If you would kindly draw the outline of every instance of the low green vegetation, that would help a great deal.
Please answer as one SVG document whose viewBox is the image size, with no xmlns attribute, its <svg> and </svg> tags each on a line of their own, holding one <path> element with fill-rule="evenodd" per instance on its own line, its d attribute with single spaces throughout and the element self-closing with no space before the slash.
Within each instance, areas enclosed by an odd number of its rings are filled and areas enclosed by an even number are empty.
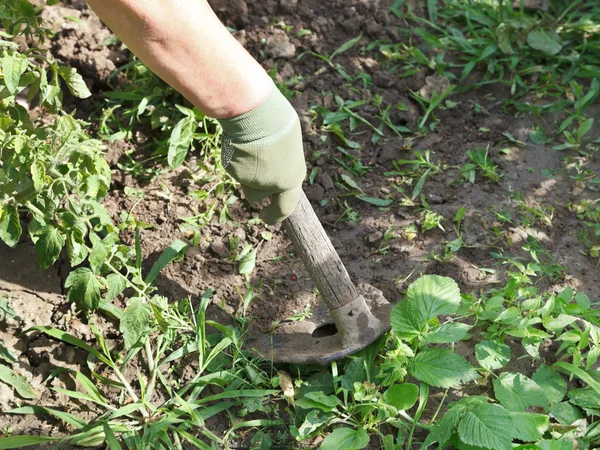
<svg viewBox="0 0 600 450">
<path fill-rule="evenodd" d="M 219 165 L 220 130 L 215 122 L 197 111 L 135 59 L 120 69 L 125 81 L 105 94 L 96 138 L 91 138 L 89 125 L 62 110 L 62 91 L 82 99 L 92 95 L 76 70 L 58 64 L 47 51 L 35 46 L 24 51 L 14 42 L 16 36 L 34 37 L 42 42 L 51 37 L 35 8 L 26 0 L 2 5 L 0 119 L 0 240 L 14 248 L 26 233 L 34 243 L 40 268 L 45 271 L 64 253 L 73 267 L 64 285 L 92 338 L 87 342 L 50 323 L 24 330 L 76 348 L 84 355 L 81 372 L 57 368 L 44 385 L 61 375 L 65 386 L 51 388 L 81 406 L 61 409 L 44 406 L 25 377 L 13 369 L 18 357 L 0 341 L 0 378 L 23 402 L 6 414 L 44 416 L 61 424 L 62 436 L 14 435 L 10 429 L 0 429 L 0 450 L 46 444 L 127 449 L 232 448 L 240 443 L 251 449 L 305 448 L 317 442 L 322 450 L 377 448 L 392 450 L 420 448 L 570 450 L 600 447 L 600 311 L 585 292 L 568 286 L 568 267 L 561 265 L 540 232 L 552 228 L 556 209 L 531 193 L 507 190 L 503 204 L 489 206 L 495 222 L 486 224 L 494 267 L 476 268 L 482 273 L 502 276 L 474 292 L 461 292 L 454 279 L 437 275 L 415 276 L 391 314 L 392 331 L 367 348 L 327 367 L 276 366 L 253 355 L 243 346 L 251 303 L 264 284 L 251 284 L 261 245 L 273 237 L 265 230 L 255 246 L 230 235 L 228 260 L 246 280 L 238 290 L 241 305 L 228 326 L 206 318 L 212 290 L 205 291 L 197 304 L 186 298 L 173 301 L 156 293 L 155 279 L 168 264 L 184 259 L 188 246 L 200 244 L 202 229 L 216 217 L 221 225 L 231 221 L 230 207 L 240 199 Z M 536 120 L 527 145 L 544 145 L 562 161 L 561 172 L 572 181 L 571 201 L 566 208 L 576 221 L 582 257 L 600 261 L 600 205 L 597 196 L 600 178 L 593 168 L 600 145 L 590 108 L 600 93 L 600 7 L 590 0 L 548 2 L 549 10 L 526 10 L 524 1 L 427 1 L 427 18 L 417 16 L 400 0 L 395 1 L 390 12 L 413 26 L 397 30 L 408 38 L 396 43 L 384 38 L 365 44 L 361 34 L 328 54 L 302 54 L 322 61 L 324 69 L 340 77 L 347 92 L 356 93 L 373 85 L 371 77 L 339 62 L 346 51 L 374 57 L 390 75 L 401 80 L 422 72 L 444 78 L 449 83 L 440 91 L 411 93 L 419 112 L 414 124 L 394 123 L 395 114 L 408 111 L 406 103 L 386 104 L 381 94 L 356 101 L 328 93 L 333 101 L 309 109 L 321 143 L 334 139 L 332 159 L 340 169 L 333 179 L 339 194 L 318 206 L 334 203 L 337 222 L 359 222 L 368 207 L 386 213 L 398 205 L 413 213 L 413 224 L 387 228 L 376 251 L 378 257 L 385 257 L 394 238 L 412 242 L 444 231 L 446 238 L 428 258 L 442 264 L 452 262 L 462 251 L 484 246 L 467 242 L 466 218 L 472 211 L 464 205 L 447 217 L 425 194 L 432 179 L 465 186 L 505 187 L 502 165 L 489 148 L 465 148 L 463 165 L 451 166 L 430 149 L 416 150 L 412 144 L 443 124 L 444 113 L 457 107 L 458 94 L 502 85 L 508 94 L 497 100 L 507 113 Z M 148 225 L 135 219 L 135 205 L 116 220 L 101 203 L 110 189 L 111 170 L 103 157 L 106 141 L 140 142 L 148 152 L 141 160 L 126 151 L 117 166 L 139 178 L 155 179 L 164 171 L 184 165 L 197 188 L 188 194 L 206 207 L 191 216 L 179 218 L 188 243 L 177 240 L 164 249 L 151 270 L 144 270 L 140 230 Z M 384 145 L 391 139 L 401 139 L 406 158 L 395 158 L 383 176 L 386 189 L 370 194 L 364 181 L 375 170 L 362 151 L 366 145 Z M 34 122 L 16 97 L 27 89 L 27 100 L 44 108 L 47 120 Z M 8 298 L 0 297 L 0 323 L 18 319 Z M 499 155 L 528 150 L 506 131 L 507 147 Z M 308 305 L 284 320 L 301 321 L 313 314 Z M 124 193 L 144 202 L 144 193 L 128 187 Z M 321 167 L 311 169 L 308 184 L 313 185 Z M 223 424 L 217 432 L 210 424 L 216 420 Z M 398 279 L 399 286 L 419 272 Z M 515 229 L 523 232 L 524 238 L 516 242 Z M 557 172 L 546 169 L 548 179 Z"/>
</svg>

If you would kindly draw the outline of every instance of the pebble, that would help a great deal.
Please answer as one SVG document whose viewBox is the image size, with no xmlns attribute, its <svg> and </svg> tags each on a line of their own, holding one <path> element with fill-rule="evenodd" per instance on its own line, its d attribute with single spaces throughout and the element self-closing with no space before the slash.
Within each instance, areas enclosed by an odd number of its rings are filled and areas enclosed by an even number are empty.
<svg viewBox="0 0 600 450">
<path fill-rule="evenodd" d="M 221 258 L 227 258 L 231 256 L 229 249 L 221 239 L 217 239 L 211 243 L 210 246 L 210 250 L 215 254 Z"/>
<path fill-rule="evenodd" d="M 293 13 L 297 10 L 298 4 L 298 0 L 280 0 L 280 6 L 283 13 Z"/>
<path fill-rule="evenodd" d="M 273 35 L 267 38 L 265 46 L 265 55 L 275 58 L 291 58 L 295 56 L 296 50 L 295 45 L 290 42 L 288 35 L 282 32 Z"/>
<path fill-rule="evenodd" d="M 442 204 L 444 201 L 443 197 L 440 196 L 435 194 L 429 194 L 428 197 L 430 203 L 435 204 Z"/>
</svg>

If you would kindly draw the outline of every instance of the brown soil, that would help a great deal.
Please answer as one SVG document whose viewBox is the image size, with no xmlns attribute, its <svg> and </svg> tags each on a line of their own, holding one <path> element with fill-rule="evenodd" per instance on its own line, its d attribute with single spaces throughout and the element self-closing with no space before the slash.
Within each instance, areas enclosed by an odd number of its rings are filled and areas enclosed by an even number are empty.
<svg viewBox="0 0 600 450">
<path fill-rule="evenodd" d="M 430 149 L 433 161 L 447 164 L 446 173 L 427 178 L 423 192 L 433 211 L 445 216 L 444 231 L 437 229 L 422 233 L 410 241 L 400 231 L 408 225 L 422 221 L 415 207 L 402 207 L 398 201 L 384 211 L 352 197 L 340 197 L 345 192 L 336 184 L 343 169 L 333 158 L 343 158 L 332 135 L 322 142 L 319 122 L 312 123 L 309 107 L 321 105 L 334 107 L 333 95 L 352 100 L 369 99 L 379 93 L 387 104 L 406 103 L 410 110 L 392 119 L 413 128 L 419 109 L 408 94 L 426 85 L 427 70 L 405 80 L 383 70 L 373 54 L 361 51 L 361 44 L 335 58 L 347 71 L 361 70 L 373 78 L 374 86 L 351 91 L 334 70 L 322 70 L 324 62 L 306 53 L 298 62 L 295 58 L 308 51 L 327 54 L 362 32 L 362 45 L 384 36 L 393 41 L 408 39 L 396 29 L 409 26 L 387 11 L 392 0 L 283 0 L 249 1 L 213 0 L 213 5 L 226 24 L 240 30 L 235 34 L 269 71 L 277 64 L 279 82 L 299 77 L 293 102 L 303 122 L 308 169 L 320 168 L 314 184 L 305 189 L 353 281 L 370 284 L 381 290 L 389 302 L 399 302 L 408 283 L 421 274 L 434 273 L 454 278 L 464 292 L 483 289 L 504 280 L 504 269 L 496 266 L 490 251 L 526 257 L 521 247 L 527 231 L 498 223 L 491 209 L 504 210 L 518 218 L 517 204 L 510 196 L 511 191 L 555 208 L 551 225 L 537 224 L 538 236 L 559 263 L 567 268 L 567 277 L 554 286 L 545 278 L 538 285 L 557 290 L 568 284 L 597 300 L 600 292 L 597 261 L 583 255 L 584 246 L 576 236 L 578 221 L 566 205 L 573 200 L 570 193 L 573 182 L 560 159 L 565 155 L 529 141 L 530 129 L 545 122 L 507 115 L 500 109 L 506 89 L 499 87 L 452 95 L 457 108 L 436 111 L 440 123 L 433 133 L 410 142 L 385 130 L 385 141 L 372 145 L 369 132 L 353 138 L 364 146 L 355 155 L 373 171 L 354 178 L 368 197 L 381 197 L 390 192 L 390 178 L 383 174 L 393 169 L 393 160 L 412 158 L 410 149 Z M 46 378 L 55 367 L 85 367 L 85 355 L 36 334 L 18 337 L 16 333 L 32 325 L 64 325 L 81 338 L 89 338 L 65 301 L 63 286 L 67 265 L 64 261 L 40 273 L 31 243 L 25 238 L 14 251 L 0 244 L 0 296 L 6 296 L 22 320 L 0 324 L 0 340 L 19 355 L 18 371 L 27 377 L 41 396 L 40 405 L 63 405 L 66 399 L 47 390 Z M 259 244 L 264 227 L 247 223 L 258 216 L 258 209 L 239 201 L 230 208 L 233 221 L 221 225 L 217 219 L 203 228 L 199 246 L 190 247 L 184 260 L 165 269 L 157 281 L 160 293 L 172 299 L 190 296 L 196 300 L 208 287 L 214 290 L 213 302 L 231 313 L 239 309 L 240 297 L 236 287 L 245 292 L 245 281 L 227 255 L 228 237 L 234 235 L 243 243 Z M 269 228 L 274 238 L 261 244 L 251 284 L 265 283 L 248 312 L 266 327 L 317 302 L 311 281 L 279 226 Z M 128 59 L 115 45 L 101 45 L 110 35 L 82 1 L 74 0 L 43 13 L 56 20 L 58 33 L 52 48 L 57 58 L 78 68 L 98 97 L 105 88 L 109 74 Z M 185 240 L 180 217 L 192 216 L 204 206 L 187 194 L 194 189 L 186 167 L 162 175 L 151 184 L 141 185 L 147 197 L 135 209 L 136 218 L 154 225 L 141 233 L 146 267 L 150 268 L 162 250 L 176 238 Z M 468 162 L 466 150 L 486 147 L 503 176 L 499 184 L 487 183 L 478 176 L 475 184 L 461 182 L 458 168 Z M 123 193 L 124 186 L 141 187 L 136 180 L 115 171 L 112 191 L 105 203 L 114 216 L 131 207 L 134 201 Z M 54 425 L 32 416 L 1 415 L 0 426 L 12 426 L 14 434 L 48 434 Z M 462 227 L 466 246 L 450 261 L 440 262 L 430 259 L 431 251 L 443 256 L 445 242 L 457 238 L 451 220 L 463 205 L 467 210 Z M 6 411 L 23 402 L 0 382 L 0 411 Z M 347 201 L 361 218 L 358 222 L 337 221 L 343 210 L 335 200 Z M 525 146 L 512 146 L 502 134 L 508 131 Z M 123 150 L 117 143 L 108 152 L 112 163 Z M 364 108 L 360 113 L 377 124 L 376 111 Z M 78 109 L 87 113 L 95 109 L 91 103 L 77 103 Z M 391 227 L 398 231 L 392 239 L 383 241 L 384 233 Z M 311 29 L 312 35 L 296 38 L 298 29 Z M 278 25 L 279 21 L 294 27 L 289 35 Z M 542 173 L 542 168 L 556 171 L 550 179 Z M 600 169 L 598 158 L 589 165 L 597 173 Z M 494 275 L 477 269 L 494 267 L 498 270 Z M 580 195 L 592 198 L 598 194 L 588 190 Z M 501 231 L 500 239 L 491 232 L 492 226 Z M 65 16 L 78 17 L 82 22 L 68 21 Z M 499 150 L 509 147 L 508 157 Z"/>
</svg>

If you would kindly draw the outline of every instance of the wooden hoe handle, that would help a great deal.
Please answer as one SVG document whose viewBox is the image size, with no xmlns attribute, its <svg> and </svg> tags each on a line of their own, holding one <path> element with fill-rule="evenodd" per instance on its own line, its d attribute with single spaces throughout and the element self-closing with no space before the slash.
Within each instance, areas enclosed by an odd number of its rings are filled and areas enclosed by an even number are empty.
<svg viewBox="0 0 600 450">
<path fill-rule="evenodd" d="M 355 300 L 358 296 L 357 291 L 329 238 L 318 219 L 306 196 L 303 191 L 299 202 L 294 212 L 284 220 L 283 225 L 304 265 L 320 293 L 322 299 L 331 312 Z"/>
</svg>

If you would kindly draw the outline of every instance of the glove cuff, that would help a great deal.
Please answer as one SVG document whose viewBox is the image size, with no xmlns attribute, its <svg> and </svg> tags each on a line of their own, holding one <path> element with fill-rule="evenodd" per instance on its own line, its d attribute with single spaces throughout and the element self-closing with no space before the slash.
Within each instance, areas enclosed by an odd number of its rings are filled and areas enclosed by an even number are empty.
<svg viewBox="0 0 600 450">
<path fill-rule="evenodd" d="M 271 87 L 271 91 L 263 103 L 250 111 L 239 116 L 219 120 L 225 134 L 230 138 L 232 142 L 237 144 L 258 143 L 257 141 L 266 140 L 272 141 L 288 133 L 298 119 L 297 113 L 286 98 L 272 82 Z"/>
</svg>

